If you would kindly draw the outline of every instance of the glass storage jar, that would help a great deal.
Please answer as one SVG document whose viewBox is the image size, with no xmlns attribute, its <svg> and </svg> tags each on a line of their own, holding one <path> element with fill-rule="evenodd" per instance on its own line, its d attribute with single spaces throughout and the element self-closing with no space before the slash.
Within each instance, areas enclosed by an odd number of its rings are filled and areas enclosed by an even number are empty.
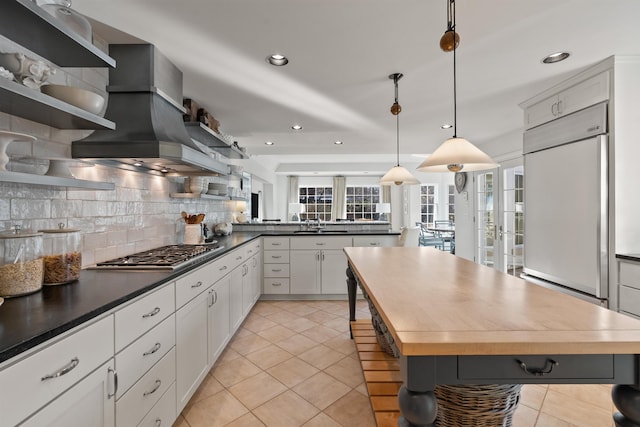
<svg viewBox="0 0 640 427">
<path fill-rule="evenodd" d="M 78 230 L 64 228 L 64 224 L 60 223 L 58 229 L 38 230 L 43 233 L 44 257 L 44 285 L 58 285 L 73 282 L 79 278 L 82 265 L 81 244 L 81 232 Z"/>
<path fill-rule="evenodd" d="M 32 230 L 22 230 L 17 225 L 14 230 L 0 233 L 0 297 L 12 297 L 29 294 L 42 289 L 44 271 L 43 252 L 43 234 Z"/>
</svg>

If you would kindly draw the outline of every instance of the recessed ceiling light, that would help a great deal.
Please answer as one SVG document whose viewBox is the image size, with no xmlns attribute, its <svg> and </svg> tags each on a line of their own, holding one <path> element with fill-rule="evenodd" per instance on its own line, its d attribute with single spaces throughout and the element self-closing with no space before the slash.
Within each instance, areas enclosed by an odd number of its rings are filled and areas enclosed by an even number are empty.
<svg viewBox="0 0 640 427">
<path fill-rule="evenodd" d="M 167 173 L 168 171 L 168 169 L 163 167 L 160 171 L 163 173 Z"/>
<path fill-rule="evenodd" d="M 441 129 L 448 129 L 452 127 L 452 125 L 447 123 L 446 124 L 442 124 L 441 127 Z"/>
<path fill-rule="evenodd" d="M 267 141 L 266 140 L 265 145 L 271 146 L 275 144 L 271 141 Z"/>
<path fill-rule="evenodd" d="M 284 55 L 278 54 L 271 54 L 273 55 L 269 55 L 266 59 L 266 61 L 272 65 L 277 66 L 282 66 L 286 65 L 289 61 Z"/>
<path fill-rule="evenodd" d="M 558 52 L 548 55 L 543 58 L 541 62 L 547 64 L 555 63 L 558 62 L 562 61 L 566 59 L 570 56 L 570 52 Z"/>
<path fill-rule="evenodd" d="M 333 143 L 336 145 L 342 145 L 343 143 L 342 141 L 338 140 Z"/>
<path fill-rule="evenodd" d="M 138 161 L 137 160 L 134 164 L 134 166 L 138 167 L 142 166 L 142 162 Z"/>
<path fill-rule="evenodd" d="M 298 124 L 293 124 L 295 125 L 291 126 L 291 129 L 298 131 L 298 130 L 302 130 L 303 128 L 302 126 Z"/>
</svg>

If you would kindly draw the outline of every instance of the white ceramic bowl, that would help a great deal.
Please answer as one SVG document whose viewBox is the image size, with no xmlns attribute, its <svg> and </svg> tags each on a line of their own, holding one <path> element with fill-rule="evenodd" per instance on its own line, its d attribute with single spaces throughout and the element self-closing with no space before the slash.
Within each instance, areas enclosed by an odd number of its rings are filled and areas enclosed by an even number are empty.
<svg viewBox="0 0 640 427">
<path fill-rule="evenodd" d="M 104 97 L 91 91 L 71 86 L 48 84 L 40 87 L 41 92 L 94 114 L 99 114 L 103 109 L 105 101 Z"/>
</svg>

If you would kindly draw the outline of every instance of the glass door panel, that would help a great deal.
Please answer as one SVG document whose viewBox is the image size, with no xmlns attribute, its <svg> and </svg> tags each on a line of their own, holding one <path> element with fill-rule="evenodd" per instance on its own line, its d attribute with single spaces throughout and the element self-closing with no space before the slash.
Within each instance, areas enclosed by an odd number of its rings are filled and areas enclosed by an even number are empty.
<svg viewBox="0 0 640 427">
<path fill-rule="evenodd" d="M 496 260 L 494 246 L 496 227 L 494 209 L 494 172 L 486 172 L 477 174 L 477 203 L 476 228 L 477 236 L 476 263 L 494 267 Z"/>
<path fill-rule="evenodd" d="M 522 272 L 523 262 L 524 228 L 524 206 L 523 193 L 524 169 L 522 165 L 502 169 L 502 196 L 500 206 L 501 217 L 501 222 L 498 227 L 498 236 L 501 241 L 502 251 L 501 271 L 517 276 Z"/>
</svg>

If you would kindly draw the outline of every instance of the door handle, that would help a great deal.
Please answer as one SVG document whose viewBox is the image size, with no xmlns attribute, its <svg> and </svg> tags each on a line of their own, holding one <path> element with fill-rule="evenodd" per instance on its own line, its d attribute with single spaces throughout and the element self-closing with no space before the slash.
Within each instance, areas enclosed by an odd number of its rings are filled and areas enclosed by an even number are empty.
<svg viewBox="0 0 640 427">
<path fill-rule="evenodd" d="M 503 238 L 503 228 L 501 224 L 498 229 L 499 230 L 498 233 L 498 237 L 501 241 Z"/>
<path fill-rule="evenodd" d="M 107 392 L 107 398 L 110 399 L 116 395 L 118 388 L 118 375 L 116 371 L 113 368 L 109 367 L 108 370 L 108 374 L 114 375 L 113 376 L 113 382 L 114 388 L 112 393 Z"/>
</svg>

